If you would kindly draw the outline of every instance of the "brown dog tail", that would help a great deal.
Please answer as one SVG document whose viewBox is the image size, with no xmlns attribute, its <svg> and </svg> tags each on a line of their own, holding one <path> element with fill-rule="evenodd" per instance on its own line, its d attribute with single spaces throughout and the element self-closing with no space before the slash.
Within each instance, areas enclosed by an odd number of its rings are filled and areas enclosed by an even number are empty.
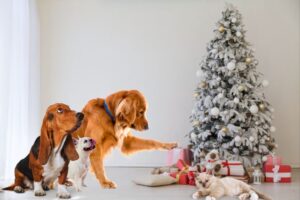
<svg viewBox="0 0 300 200">
<path fill-rule="evenodd" d="M 257 194 L 260 199 L 267 200 L 272 200 L 272 198 L 264 194 L 256 189 L 252 187 L 251 186 L 251 190 L 252 190 Z"/>
<path fill-rule="evenodd" d="M 14 189 L 16 185 L 14 184 L 11 185 L 7 187 L 1 189 L 4 190 L 10 190 L 10 191 L 14 190 Z"/>
</svg>

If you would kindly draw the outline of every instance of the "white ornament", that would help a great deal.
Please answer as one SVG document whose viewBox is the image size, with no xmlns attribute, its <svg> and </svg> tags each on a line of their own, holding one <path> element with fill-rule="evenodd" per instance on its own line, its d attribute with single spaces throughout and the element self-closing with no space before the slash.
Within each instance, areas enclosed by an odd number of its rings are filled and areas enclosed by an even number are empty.
<svg viewBox="0 0 300 200">
<path fill-rule="evenodd" d="M 239 101 L 239 98 L 235 97 L 233 101 L 235 102 L 233 103 L 239 103 L 240 99 Z"/>
<path fill-rule="evenodd" d="M 239 136 L 237 136 L 234 138 L 235 142 L 240 142 L 241 141 L 241 137 Z"/>
<path fill-rule="evenodd" d="M 263 156 L 262 159 L 263 162 L 266 162 L 267 160 L 267 156 Z"/>
<path fill-rule="evenodd" d="M 271 132 L 275 132 L 276 131 L 276 127 L 272 126 L 271 125 L 270 130 Z"/>
<path fill-rule="evenodd" d="M 252 143 L 255 139 L 253 136 L 250 136 L 249 139 Z"/>
<path fill-rule="evenodd" d="M 237 154 L 239 152 L 238 148 L 233 148 L 233 152 Z"/>
<path fill-rule="evenodd" d="M 267 87 L 269 85 L 269 81 L 267 80 L 263 80 L 262 83 L 263 87 Z"/>
<path fill-rule="evenodd" d="M 233 61 L 229 62 L 227 65 L 227 68 L 230 70 L 234 70 L 235 68 L 235 62 L 231 62 Z"/>
<path fill-rule="evenodd" d="M 252 105 L 250 108 L 250 112 L 253 114 L 256 114 L 258 111 L 258 107 L 256 105 Z"/>
<path fill-rule="evenodd" d="M 224 97 L 223 93 L 219 93 L 218 96 L 218 98 L 223 98 Z"/>
<path fill-rule="evenodd" d="M 219 115 L 219 109 L 217 107 L 213 107 L 215 108 L 212 108 L 210 112 L 212 114 L 210 115 L 217 116 Z"/>
<path fill-rule="evenodd" d="M 238 31 L 237 30 L 236 35 L 237 37 L 241 37 L 242 35 L 242 33 Z"/>
<path fill-rule="evenodd" d="M 231 19 L 231 22 L 234 23 L 238 20 L 234 17 L 234 18 Z"/>
</svg>

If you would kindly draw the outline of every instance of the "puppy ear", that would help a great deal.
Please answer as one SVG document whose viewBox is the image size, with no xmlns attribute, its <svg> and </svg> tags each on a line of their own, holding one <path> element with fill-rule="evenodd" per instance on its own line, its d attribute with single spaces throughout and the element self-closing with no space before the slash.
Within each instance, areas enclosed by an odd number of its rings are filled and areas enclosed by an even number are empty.
<svg viewBox="0 0 300 200">
<path fill-rule="evenodd" d="M 68 135 L 66 139 L 65 144 L 63 148 L 64 155 L 69 159 L 67 160 L 69 160 L 73 161 L 78 159 L 79 157 L 78 153 L 77 152 L 71 135 Z"/>
<path fill-rule="evenodd" d="M 48 121 L 53 119 L 54 115 L 50 113 L 50 114 L 47 113 L 44 118 L 43 121 L 41 129 L 40 142 L 38 157 L 39 162 L 43 165 L 47 163 L 48 160 L 51 153 L 53 142 L 52 138 L 52 134 L 53 133 L 49 132 Z"/>
<path fill-rule="evenodd" d="M 122 121 L 124 121 L 130 124 L 134 123 L 134 122 L 136 118 L 136 108 L 135 101 L 131 98 L 127 97 L 121 101 L 116 110 L 116 112 L 117 120 Z"/>
</svg>

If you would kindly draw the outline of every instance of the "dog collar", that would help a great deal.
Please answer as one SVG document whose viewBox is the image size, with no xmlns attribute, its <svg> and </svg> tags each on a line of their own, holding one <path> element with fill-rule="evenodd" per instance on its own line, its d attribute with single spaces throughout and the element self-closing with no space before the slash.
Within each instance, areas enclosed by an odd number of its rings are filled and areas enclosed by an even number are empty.
<svg viewBox="0 0 300 200">
<path fill-rule="evenodd" d="M 105 100 L 104 101 L 104 108 L 107 114 L 110 118 L 113 123 L 115 123 L 115 118 L 112 113 L 109 109 L 109 108 Z"/>
</svg>

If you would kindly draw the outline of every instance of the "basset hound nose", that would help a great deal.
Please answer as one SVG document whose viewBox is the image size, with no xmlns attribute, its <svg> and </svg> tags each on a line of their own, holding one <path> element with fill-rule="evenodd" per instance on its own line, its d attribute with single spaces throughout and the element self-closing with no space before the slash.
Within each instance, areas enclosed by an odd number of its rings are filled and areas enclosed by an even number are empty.
<svg viewBox="0 0 300 200">
<path fill-rule="evenodd" d="M 84 114 L 80 112 L 79 111 L 76 115 L 76 116 L 78 120 L 82 120 L 84 118 Z"/>
<path fill-rule="evenodd" d="M 144 127 L 144 130 L 148 130 L 149 128 L 148 122 Z"/>
</svg>

